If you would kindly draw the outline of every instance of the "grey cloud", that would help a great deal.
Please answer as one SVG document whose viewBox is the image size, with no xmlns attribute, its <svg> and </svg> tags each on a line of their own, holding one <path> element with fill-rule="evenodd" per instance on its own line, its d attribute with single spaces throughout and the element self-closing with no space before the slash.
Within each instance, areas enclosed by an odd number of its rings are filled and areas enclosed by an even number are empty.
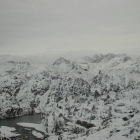
<svg viewBox="0 0 140 140">
<path fill-rule="evenodd" d="M 64 0 L 23 0 L 11 0 L 13 1 L 5 0 L 0 0 L 0 50 L 1 48 L 0 54 L 31 55 L 51 50 L 55 51 L 67 51 L 72 50 L 79 51 L 87 49 L 88 50 L 93 50 L 103 52 L 112 51 L 125 50 L 133 48 L 138 48 L 140 45 L 140 39 L 139 41 L 140 33 L 140 17 L 139 19 L 140 7 L 139 9 L 140 1 L 138 0 L 119 0 L 115 1 L 111 0 L 72 0 L 68 1 Z"/>
</svg>

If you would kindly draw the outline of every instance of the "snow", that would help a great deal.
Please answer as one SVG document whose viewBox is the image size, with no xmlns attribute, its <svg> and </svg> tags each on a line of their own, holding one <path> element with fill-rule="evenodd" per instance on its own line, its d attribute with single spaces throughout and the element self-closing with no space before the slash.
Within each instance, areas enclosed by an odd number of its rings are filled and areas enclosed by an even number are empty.
<svg viewBox="0 0 140 140">
<path fill-rule="evenodd" d="M 58 140 L 58 136 L 50 136 L 49 135 L 48 140 Z"/>
<path fill-rule="evenodd" d="M 34 136 L 40 139 L 43 139 L 44 137 L 45 136 L 40 133 L 34 130 L 33 129 L 32 133 Z"/>
<path fill-rule="evenodd" d="M 0 126 L 0 137 L 16 137 L 20 135 L 21 134 L 17 134 L 13 132 L 13 131 L 17 130 L 15 128 L 11 127 L 4 126 Z"/>
<path fill-rule="evenodd" d="M 75 62 L 68 61 L 63 58 L 58 59 L 53 65 L 42 64 L 38 65 L 27 65 L 27 63 L 12 63 L 4 65 L 0 68 L 1 73 L 0 82 L 0 86 L 1 90 L 0 99 L 1 112 L 0 117 L 13 117 L 14 113 L 17 116 L 27 114 L 32 110 L 31 105 L 35 106 L 34 110 L 41 113 L 41 124 L 22 123 L 18 123 L 18 125 L 25 127 L 33 128 L 37 130 L 50 135 L 49 139 L 59 139 L 55 134 L 55 129 L 57 125 L 60 127 L 57 131 L 62 133 L 62 136 L 66 139 L 76 138 L 75 139 L 100 140 L 137 139 L 139 135 L 140 127 L 139 117 L 140 115 L 140 68 L 140 59 L 125 54 L 119 55 L 110 54 L 104 55 L 100 55 L 88 56 L 80 58 Z M 96 126 L 89 129 L 75 123 L 78 120 L 88 123 L 94 124 Z M 41 133 L 33 130 L 33 134 L 41 138 Z M 96 89 L 100 96 L 96 98 L 95 93 Z M 20 108 L 24 111 L 18 114 L 18 109 Z M 123 120 L 124 117 L 128 118 L 128 122 Z M 9 73 L 5 71 L 12 71 Z M 134 127 L 135 131 L 132 131 Z M 79 130 L 80 128 L 80 132 L 76 132 Z"/>
<path fill-rule="evenodd" d="M 20 122 L 22 123 L 17 123 L 18 127 L 19 126 L 30 128 L 33 128 L 44 133 L 46 133 L 45 129 L 42 124 L 40 124 L 28 123 Z"/>
</svg>

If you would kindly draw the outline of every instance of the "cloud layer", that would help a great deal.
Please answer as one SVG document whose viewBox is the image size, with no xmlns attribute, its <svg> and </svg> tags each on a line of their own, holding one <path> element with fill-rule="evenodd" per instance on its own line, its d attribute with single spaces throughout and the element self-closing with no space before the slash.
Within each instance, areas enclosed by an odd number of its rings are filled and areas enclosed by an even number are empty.
<svg viewBox="0 0 140 140">
<path fill-rule="evenodd" d="M 139 9 L 140 1 L 138 0 L 119 0 L 115 1 L 109 0 L 69 0 L 71 1 L 65 0 L 12 0 L 13 1 L 5 0 L 0 0 L 0 54 L 23 55 L 32 55 L 45 52 L 53 52 L 54 54 L 59 51 L 60 52 L 70 51 L 93 50 L 103 53 L 121 51 L 124 53 L 127 50 L 136 50 L 140 50 L 140 17 L 139 19 L 140 7 Z"/>
</svg>

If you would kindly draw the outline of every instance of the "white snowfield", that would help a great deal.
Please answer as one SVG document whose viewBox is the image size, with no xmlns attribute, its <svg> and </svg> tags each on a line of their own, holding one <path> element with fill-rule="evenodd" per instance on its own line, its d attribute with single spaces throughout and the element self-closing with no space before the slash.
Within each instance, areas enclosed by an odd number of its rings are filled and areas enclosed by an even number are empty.
<svg viewBox="0 0 140 140">
<path fill-rule="evenodd" d="M 48 140 L 69 140 L 73 139 L 86 140 L 140 140 L 140 57 L 132 56 L 124 54 L 105 54 L 107 55 L 98 54 L 93 56 L 86 56 L 78 59 L 72 62 L 61 57 L 51 65 L 46 64 L 34 65 L 25 62 L 23 63 L 9 62 L 0 67 L 0 118 L 5 118 L 18 116 L 31 113 L 34 109 L 37 113 L 41 112 L 41 124 L 32 124 L 22 123 L 17 124 L 27 127 L 34 127 L 35 129 L 43 132 L 49 136 Z M 42 136 L 33 130 L 33 134 L 41 137 Z"/>
<path fill-rule="evenodd" d="M 40 139 L 43 139 L 44 137 L 45 136 L 40 133 L 34 130 L 33 129 L 32 133 L 34 136 Z"/>
<path fill-rule="evenodd" d="M 9 137 L 15 137 L 21 135 L 19 134 L 14 133 L 14 132 L 16 129 L 12 127 L 2 126 L 0 126 L 0 138 L 4 137 L 8 138 Z"/>
</svg>

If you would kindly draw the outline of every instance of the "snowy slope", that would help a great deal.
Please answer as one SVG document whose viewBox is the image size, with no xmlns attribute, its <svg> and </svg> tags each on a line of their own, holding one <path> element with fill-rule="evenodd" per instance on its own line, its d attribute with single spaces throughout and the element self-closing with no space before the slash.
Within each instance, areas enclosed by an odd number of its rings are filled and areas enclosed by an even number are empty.
<svg viewBox="0 0 140 140">
<path fill-rule="evenodd" d="M 52 136 L 57 135 L 59 139 L 96 139 L 94 140 L 102 139 L 106 140 L 107 139 L 113 140 L 122 139 L 140 139 L 139 135 L 140 129 L 139 125 L 140 113 L 140 62 L 140 57 L 131 56 L 124 54 L 105 54 L 107 55 L 97 54 L 97 55 L 78 58 L 74 63 L 61 57 L 55 61 L 53 65 L 44 64 L 36 65 L 32 65 L 26 62 L 20 62 L 16 63 L 12 61 L 5 64 L 1 65 L 0 70 L 0 118 L 14 117 L 35 112 L 39 113 L 40 111 L 42 121 L 41 125 L 46 128 L 46 132 L 52 139 Z"/>
</svg>

